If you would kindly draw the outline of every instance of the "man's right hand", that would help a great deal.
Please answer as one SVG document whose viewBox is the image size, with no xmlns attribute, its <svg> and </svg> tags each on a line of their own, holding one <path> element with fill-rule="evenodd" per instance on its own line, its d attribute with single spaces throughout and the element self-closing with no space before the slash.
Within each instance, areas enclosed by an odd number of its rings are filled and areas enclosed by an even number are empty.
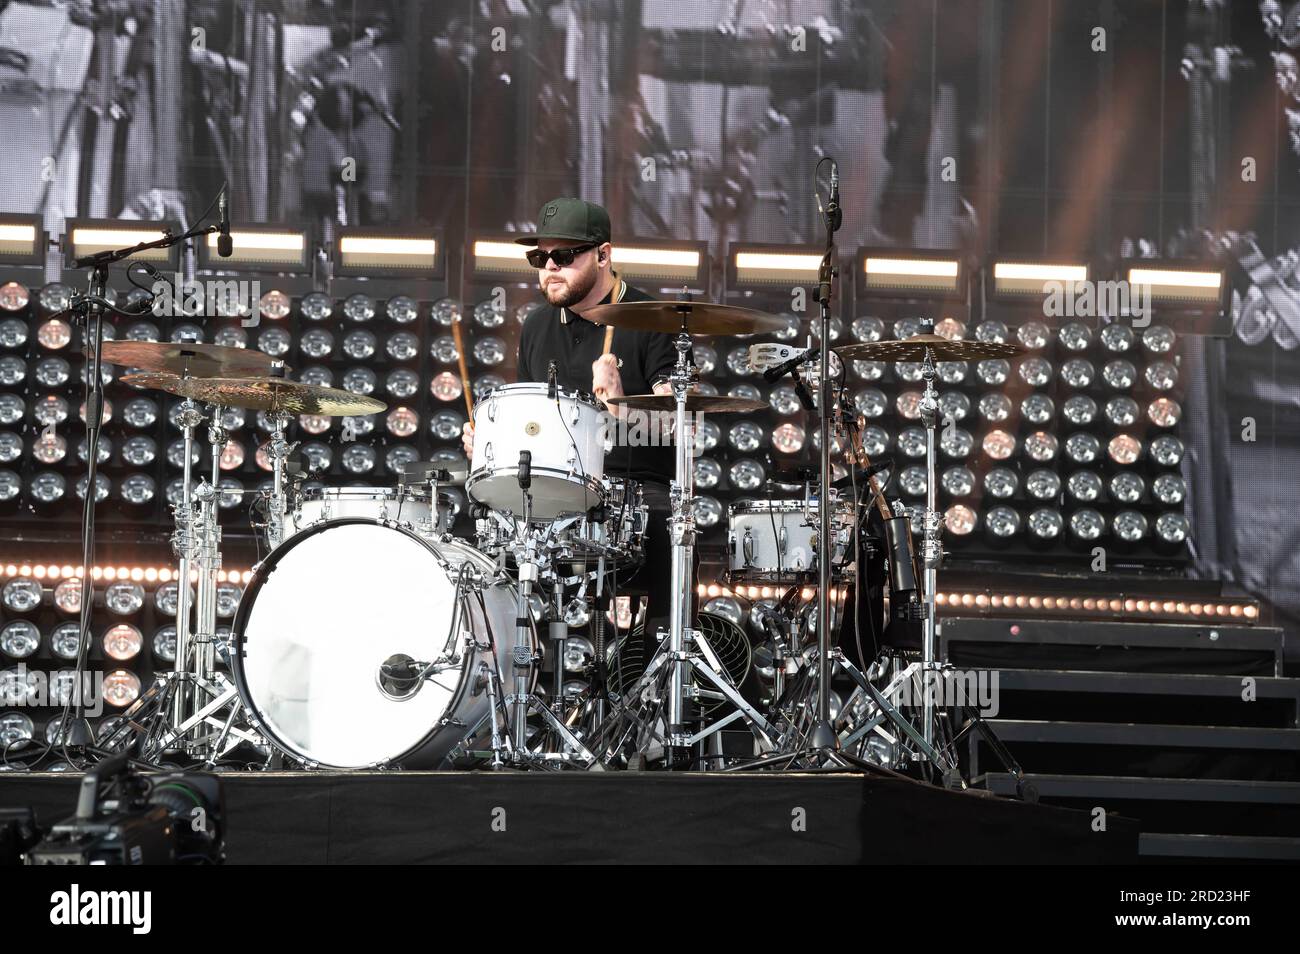
<svg viewBox="0 0 1300 954">
<path fill-rule="evenodd" d="M 462 443 L 467 459 L 472 460 L 473 454 L 474 427 L 472 422 L 467 422 L 463 425 L 462 432 Z"/>
</svg>

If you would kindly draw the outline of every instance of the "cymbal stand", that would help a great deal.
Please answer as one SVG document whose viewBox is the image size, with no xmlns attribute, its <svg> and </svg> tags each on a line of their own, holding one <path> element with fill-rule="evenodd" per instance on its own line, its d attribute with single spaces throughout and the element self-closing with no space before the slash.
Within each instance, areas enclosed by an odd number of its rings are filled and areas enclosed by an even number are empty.
<svg viewBox="0 0 1300 954">
<path fill-rule="evenodd" d="M 698 374 L 687 356 L 690 350 L 689 303 L 681 304 L 682 326 L 674 341 L 678 359 L 670 378 L 675 404 L 675 477 L 671 485 L 669 527 L 672 544 L 670 629 L 666 634 L 660 631 L 660 644 L 642 675 L 599 731 L 602 755 L 606 760 L 618 759 L 629 742 L 640 755 L 648 755 L 651 747 L 661 747 L 669 764 L 709 738 L 739 718 L 746 722 L 762 751 L 770 751 L 777 745 L 778 731 L 739 692 L 702 632 L 693 627 L 691 591 L 694 556 L 693 468 L 690 460 L 695 431 L 687 412 L 687 396 Z M 692 733 L 686 704 L 703 699 L 730 701 L 735 711 Z M 713 689 L 701 689 L 702 682 L 712 683 Z"/>
<path fill-rule="evenodd" d="M 922 599 L 923 609 L 923 633 L 921 671 L 922 686 L 925 690 L 937 676 L 936 653 L 936 615 L 937 573 L 943 554 L 941 540 L 941 519 L 937 499 L 937 457 L 936 432 L 939 421 L 938 395 L 934 385 L 936 368 L 933 352 L 927 347 L 921 371 L 925 384 L 919 407 L 921 420 L 926 432 L 927 487 L 926 506 L 923 521 L 922 559 L 923 569 Z M 923 691 L 922 720 L 922 735 L 927 745 L 933 745 L 935 738 L 935 714 L 934 693 Z M 933 320 L 922 319 L 922 333 L 932 333 Z"/>
<path fill-rule="evenodd" d="M 287 510 L 287 498 L 285 486 L 285 463 L 289 455 L 297 444 L 287 442 L 285 438 L 285 428 L 289 420 L 289 415 L 282 411 L 276 410 L 269 414 L 272 425 L 272 430 L 268 445 L 268 452 L 272 465 L 273 482 L 267 508 L 268 519 L 267 536 L 269 546 L 273 549 L 280 545 L 284 538 L 284 522 Z"/>
</svg>

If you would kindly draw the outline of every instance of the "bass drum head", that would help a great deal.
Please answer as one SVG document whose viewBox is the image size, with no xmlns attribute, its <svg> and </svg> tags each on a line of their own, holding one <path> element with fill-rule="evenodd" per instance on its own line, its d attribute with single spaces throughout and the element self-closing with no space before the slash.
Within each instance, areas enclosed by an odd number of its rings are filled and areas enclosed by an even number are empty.
<svg viewBox="0 0 1300 954">
<path fill-rule="evenodd" d="M 286 542 L 267 559 L 245 592 L 234 627 L 235 652 L 232 666 L 241 697 L 272 740 L 304 761 L 333 768 L 357 768 L 399 762 L 422 747 L 462 692 L 464 665 L 450 667 L 408 696 L 396 698 L 380 686 L 380 666 L 394 654 L 430 663 L 454 648 L 460 633 L 456 586 L 432 546 L 408 531 L 365 520 L 346 519 L 318 525 Z"/>
</svg>

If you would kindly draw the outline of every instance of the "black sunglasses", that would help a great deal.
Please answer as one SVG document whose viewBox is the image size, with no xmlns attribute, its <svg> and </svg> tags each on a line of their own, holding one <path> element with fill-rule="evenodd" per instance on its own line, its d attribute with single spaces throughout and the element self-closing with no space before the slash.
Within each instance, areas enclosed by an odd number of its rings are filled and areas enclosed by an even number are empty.
<svg viewBox="0 0 1300 954">
<path fill-rule="evenodd" d="M 533 249 L 527 252 L 526 257 L 531 266 L 538 269 L 546 267 L 548 259 L 553 259 L 557 266 L 564 267 L 571 265 L 579 254 L 597 247 L 599 243 L 591 243 L 573 247 L 555 249 L 548 252 L 540 249 Z"/>
</svg>

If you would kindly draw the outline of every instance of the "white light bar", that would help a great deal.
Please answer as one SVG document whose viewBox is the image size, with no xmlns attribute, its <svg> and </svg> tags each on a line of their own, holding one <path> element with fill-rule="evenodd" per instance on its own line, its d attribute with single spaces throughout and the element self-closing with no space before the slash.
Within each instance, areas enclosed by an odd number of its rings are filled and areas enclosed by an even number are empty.
<svg viewBox="0 0 1300 954">
<path fill-rule="evenodd" d="M 232 230 L 230 234 L 232 243 L 232 255 L 228 258 L 219 258 L 217 251 L 219 236 L 211 232 L 207 237 L 207 264 L 212 267 L 220 268 L 223 263 L 230 266 L 247 263 L 260 264 L 278 264 L 300 266 L 304 263 L 304 254 L 306 246 L 306 235 L 300 232 L 275 232 Z"/>
<path fill-rule="evenodd" d="M 804 282 L 817 280 L 822 256 L 814 254 L 756 251 L 736 251 L 734 257 L 736 280 L 741 283 L 756 282 Z"/>
<path fill-rule="evenodd" d="M 958 259 L 879 255 L 870 253 L 864 256 L 862 268 L 863 290 L 867 292 L 883 292 L 895 295 L 909 293 L 921 296 L 943 295 L 952 296 L 961 293 L 964 272 Z"/>
<path fill-rule="evenodd" d="M 0 256 L 29 258 L 37 251 L 37 229 L 34 224 L 26 223 L 0 222 Z"/>
<path fill-rule="evenodd" d="M 107 227 L 79 226 L 73 228 L 69 236 L 70 252 L 72 259 L 107 251 L 132 246 L 142 242 L 150 242 L 160 240 L 164 234 L 161 229 L 153 228 L 130 229 L 119 226 Z M 131 257 L 135 259 L 154 262 L 168 262 L 174 253 L 165 247 L 140 251 Z"/>
<path fill-rule="evenodd" d="M 432 236 L 418 237 L 359 235 L 342 235 L 338 243 L 339 264 L 351 270 L 374 268 L 432 272 L 436 269 L 438 248 L 437 239 Z"/>
<path fill-rule="evenodd" d="M 1088 265 L 1059 263 L 1010 261 L 994 263 L 992 270 L 994 285 L 993 292 L 998 295 L 1031 296 L 1042 296 L 1045 291 L 1044 286 L 1050 282 L 1058 282 L 1064 285 L 1087 282 L 1089 275 Z"/>
<path fill-rule="evenodd" d="M 1219 271 L 1187 270 L 1165 267 L 1130 266 L 1127 272 L 1127 280 L 1131 287 L 1145 286 L 1150 288 L 1150 301 L 1156 305 L 1216 305 L 1222 301 L 1224 288 L 1224 273 Z"/>
</svg>

